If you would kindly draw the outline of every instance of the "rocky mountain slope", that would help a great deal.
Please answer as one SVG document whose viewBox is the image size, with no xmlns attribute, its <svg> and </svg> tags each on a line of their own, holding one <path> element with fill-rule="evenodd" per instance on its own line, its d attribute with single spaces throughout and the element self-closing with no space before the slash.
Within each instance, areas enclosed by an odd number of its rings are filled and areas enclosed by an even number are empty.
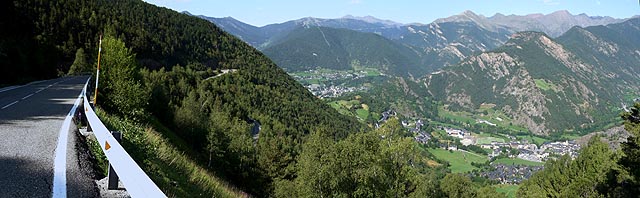
<svg viewBox="0 0 640 198">
<path fill-rule="evenodd" d="M 426 79 L 432 95 L 448 104 L 450 108 L 475 112 L 482 104 L 495 104 L 494 109 L 499 110 L 512 117 L 515 124 L 523 125 L 536 134 L 547 134 L 565 131 L 586 131 L 601 127 L 614 120 L 621 109 L 621 105 L 638 96 L 640 73 L 636 65 L 640 64 L 639 35 L 640 20 L 634 19 L 622 23 L 585 28 L 575 27 L 556 40 L 543 33 L 535 32 L 523 32 L 514 34 L 504 46 L 466 59 L 458 65 L 449 67 L 434 73 Z"/>
</svg>

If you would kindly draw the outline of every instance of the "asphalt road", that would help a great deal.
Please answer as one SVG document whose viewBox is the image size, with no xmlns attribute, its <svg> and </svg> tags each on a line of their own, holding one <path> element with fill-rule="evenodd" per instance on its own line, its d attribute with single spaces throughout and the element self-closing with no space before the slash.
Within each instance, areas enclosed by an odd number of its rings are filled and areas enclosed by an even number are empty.
<svg viewBox="0 0 640 198">
<path fill-rule="evenodd" d="M 54 161 L 58 139 L 63 122 L 81 91 L 88 77 L 68 77 L 38 82 L 8 90 L 0 88 L 0 197 L 51 197 L 54 172 Z M 68 136 L 66 168 L 67 197 L 93 197 L 97 194 L 91 173 L 91 168 L 83 158 L 82 152 L 78 149 L 83 144 L 78 144 L 78 138 L 74 124 L 71 124 Z"/>
</svg>

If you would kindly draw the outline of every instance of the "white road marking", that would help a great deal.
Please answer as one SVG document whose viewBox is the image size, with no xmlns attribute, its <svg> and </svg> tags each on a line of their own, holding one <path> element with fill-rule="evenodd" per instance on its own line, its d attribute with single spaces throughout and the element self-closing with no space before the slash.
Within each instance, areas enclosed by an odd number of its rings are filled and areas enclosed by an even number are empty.
<svg viewBox="0 0 640 198">
<path fill-rule="evenodd" d="M 17 101 L 15 101 L 1 108 L 2 109 L 4 109 L 9 107 L 19 102 Z"/>
<path fill-rule="evenodd" d="M 27 85 L 23 85 L 21 86 L 15 86 L 5 87 L 1 89 L 0 88 L 0 92 L 3 92 L 19 88 Z"/>
<path fill-rule="evenodd" d="M 36 93 L 31 93 L 33 94 L 30 94 L 22 98 L 22 100 L 23 100 L 30 97 L 34 95 Z"/>
<path fill-rule="evenodd" d="M 67 196 L 66 166 L 68 134 L 72 118 L 78 106 L 81 101 L 82 94 L 80 94 L 76 100 L 73 107 L 67 115 L 59 132 L 58 143 L 55 152 L 54 167 L 53 190 L 53 198 L 66 198 Z"/>
</svg>

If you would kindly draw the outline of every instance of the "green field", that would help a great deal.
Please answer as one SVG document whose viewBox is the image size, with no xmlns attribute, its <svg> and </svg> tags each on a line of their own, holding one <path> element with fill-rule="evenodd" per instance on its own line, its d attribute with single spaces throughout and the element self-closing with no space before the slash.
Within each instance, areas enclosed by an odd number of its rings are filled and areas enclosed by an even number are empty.
<svg viewBox="0 0 640 198">
<path fill-rule="evenodd" d="M 438 116 L 441 117 L 464 123 L 476 123 L 478 118 L 479 119 L 485 120 L 515 132 L 526 131 L 529 130 L 521 126 L 511 124 L 511 119 L 502 112 L 494 109 L 495 105 L 493 104 L 483 104 L 474 113 L 466 112 L 449 111 L 442 105 L 438 107 Z"/>
<path fill-rule="evenodd" d="M 561 136 L 562 138 L 566 138 L 570 140 L 574 140 L 579 138 L 581 137 L 583 137 L 577 134 L 566 134 Z"/>
<path fill-rule="evenodd" d="M 496 191 L 499 192 L 504 193 L 508 196 L 506 197 L 514 198 L 516 197 L 516 193 L 519 188 L 519 186 L 517 185 L 503 184 L 499 184 L 501 185 L 494 185 L 495 188 L 496 186 Z"/>
<path fill-rule="evenodd" d="M 505 141 L 505 140 L 501 138 L 491 137 L 479 137 L 477 140 L 476 144 L 490 144 L 492 141 L 504 143 Z"/>
<path fill-rule="evenodd" d="M 328 104 L 335 109 L 341 114 L 349 116 L 354 116 L 354 114 L 347 108 L 341 104 L 340 105 L 339 101 L 332 101 L 334 102 L 329 102 Z"/>
<path fill-rule="evenodd" d="M 547 139 L 541 138 L 541 137 L 525 135 L 521 135 L 516 137 L 527 140 L 531 143 L 533 143 L 537 145 L 540 145 L 547 141 L 550 141 Z"/>
<path fill-rule="evenodd" d="M 530 161 L 518 158 L 501 158 L 496 160 L 492 163 L 495 163 L 509 165 L 517 165 L 536 166 L 542 166 L 545 164 L 542 162 L 538 162 Z"/>
<path fill-rule="evenodd" d="M 543 90 L 546 91 L 551 89 L 555 91 L 556 89 L 556 85 L 550 82 L 548 82 L 543 79 L 534 79 L 535 83 L 538 88 Z"/>
<path fill-rule="evenodd" d="M 467 112 L 457 112 L 449 111 L 444 108 L 444 106 L 439 106 L 438 109 L 438 116 L 465 123 L 475 123 L 475 119 L 474 119 L 472 114 Z"/>
<path fill-rule="evenodd" d="M 364 120 L 366 120 L 369 116 L 369 111 L 364 109 L 357 109 L 356 111 L 356 115 L 360 118 Z"/>
<path fill-rule="evenodd" d="M 359 100 L 337 100 L 339 101 L 334 101 L 326 103 L 328 104 L 335 109 L 340 113 L 344 115 L 351 116 L 356 116 L 362 121 L 366 120 L 370 115 L 371 113 L 370 111 L 364 108 L 365 107 L 369 108 L 365 105 L 361 104 Z M 377 114 L 373 116 L 375 117 L 376 116 L 380 117 Z"/>
<path fill-rule="evenodd" d="M 475 154 L 471 154 L 466 152 L 458 151 L 450 151 L 443 149 L 428 149 L 429 152 L 433 154 L 437 158 L 449 162 L 450 166 L 448 167 L 452 173 L 461 173 L 468 172 L 479 168 L 471 165 L 471 162 L 482 163 L 486 162 L 488 160 L 487 157 Z"/>
</svg>

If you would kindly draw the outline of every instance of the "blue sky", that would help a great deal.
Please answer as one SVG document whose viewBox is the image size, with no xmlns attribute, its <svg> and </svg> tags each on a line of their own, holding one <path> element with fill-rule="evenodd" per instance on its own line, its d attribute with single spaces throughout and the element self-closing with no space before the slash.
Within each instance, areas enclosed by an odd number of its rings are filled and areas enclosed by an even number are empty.
<svg viewBox="0 0 640 198">
<path fill-rule="evenodd" d="M 372 16 L 383 19 L 387 19 L 402 23 L 429 23 L 436 19 L 458 14 L 467 10 L 490 17 L 496 13 L 521 15 L 535 13 L 547 14 L 559 10 L 567 10 L 573 14 L 585 13 L 591 16 L 611 16 L 617 18 L 626 18 L 636 15 L 640 15 L 640 6 L 638 0 L 487 0 L 483 1 L 477 0 L 372 0 L 318 0 L 314 1 L 296 0 L 143 0 L 162 7 L 166 7 L 178 11 L 188 11 L 193 14 L 214 17 L 225 17 L 230 16 L 246 23 L 259 26 L 307 17 L 330 18 L 338 18 L 349 14 L 356 16 Z"/>
</svg>

